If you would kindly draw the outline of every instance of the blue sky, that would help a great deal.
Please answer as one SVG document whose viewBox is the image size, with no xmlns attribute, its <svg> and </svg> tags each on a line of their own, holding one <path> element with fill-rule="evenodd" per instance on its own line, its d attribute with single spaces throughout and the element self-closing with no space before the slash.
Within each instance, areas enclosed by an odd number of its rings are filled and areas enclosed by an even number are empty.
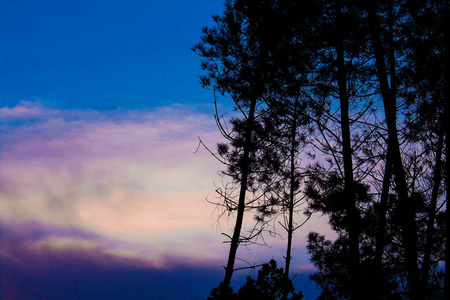
<svg viewBox="0 0 450 300">
<path fill-rule="evenodd" d="M 0 43 L 0 95 L 4 104 L 15 105 L 19 99 L 40 100 L 60 108 L 88 108 L 105 110 L 118 108 L 137 109 L 181 103 L 200 105 L 211 101 L 211 94 L 201 88 L 198 83 L 199 70 L 199 59 L 189 48 L 199 41 L 202 26 L 211 24 L 211 15 L 222 11 L 222 0 L 169 1 L 39 1 L 0 1 Z"/>
<path fill-rule="evenodd" d="M 168 1 L 43 1 L 0 0 L 0 262 L 0 292 L 8 298 L 85 299 L 124 299 L 205 299 L 211 289 L 221 280 L 229 244 L 223 244 L 222 230 L 230 234 L 233 218 L 216 223 L 218 212 L 204 198 L 215 199 L 214 189 L 224 180 L 216 174 L 222 167 L 204 148 L 196 152 L 199 137 L 212 148 L 221 138 L 213 117 L 213 94 L 199 85 L 200 58 L 189 49 L 200 40 L 201 28 L 213 24 L 211 15 L 222 12 L 223 2 L 218 0 Z M 293 271 L 298 273 L 295 284 L 303 289 L 307 297 L 318 294 L 306 277 L 312 270 L 305 250 L 306 236 L 310 230 L 327 231 L 326 220 L 318 218 L 300 230 L 294 244 Z M 283 239 L 266 239 L 272 247 L 239 248 L 237 267 L 245 266 L 245 260 L 260 263 L 275 258 L 281 263 L 285 247 Z M 232 279 L 235 286 L 243 283 L 247 274 L 241 272 Z M 231 107 L 230 103 L 222 102 L 223 107 Z"/>
</svg>

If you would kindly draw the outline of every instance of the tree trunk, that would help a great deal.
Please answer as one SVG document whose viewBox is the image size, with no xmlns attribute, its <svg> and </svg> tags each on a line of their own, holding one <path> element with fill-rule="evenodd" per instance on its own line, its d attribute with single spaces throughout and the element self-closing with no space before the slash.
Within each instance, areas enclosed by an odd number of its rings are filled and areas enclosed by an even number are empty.
<svg viewBox="0 0 450 300">
<path fill-rule="evenodd" d="M 385 244 L 386 218 L 387 208 L 390 186 L 393 171 L 392 168 L 392 157 L 388 148 L 386 159 L 385 173 L 383 179 L 382 188 L 382 192 L 380 200 L 380 210 L 378 216 L 376 239 L 375 260 L 375 280 L 374 287 L 375 299 L 380 299 L 382 294 L 382 279 L 383 263 L 382 261 Z M 395 53 L 393 43 L 393 1 L 391 0 L 389 2 L 389 54 L 391 77 L 390 75 L 391 93 L 397 94 L 395 59 Z"/>
<path fill-rule="evenodd" d="M 382 285 L 382 281 L 383 261 L 382 261 L 385 244 L 386 221 L 387 205 L 389 194 L 391 180 L 392 174 L 392 160 L 389 153 L 389 148 L 387 152 L 385 171 L 382 186 L 382 191 L 380 199 L 380 205 L 378 215 L 377 229 L 376 236 L 376 243 L 374 263 L 375 265 L 375 280 L 374 285 L 375 289 L 374 291 L 375 295 L 374 299 L 381 299 Z"/>
<path fill-rule="evenodd" d="M 289 281 L 290 263 L 292 258 L 291 255 L 292 241 L 294 228 L 293 227 L 293 222 L 295 185 L 295 141 L 297 129 L 297 101 L 295 104 L 291 134 L 290 164 L 290 188 L 288 208 L 290 210 L 288 211 L 289 217 L 287 231 L 288 235 L 286 257 L 284 279 L 286 283 Z M 283 300 L 286 300 L 288 295 L 289 291 L 285 288 L 283 292 Z"/>
<path fill-rule="evenodd" d="M 225 276 L 221 286 L 220 294 L 223 299 L 226 296 L 234 270 L 234 265 L 237 251 L 240 241 L 240 237 L 244 214 L 245 208 L 245 201 L 247 188 L 250 159 L 250 149 L 251 147 L 254 123 L 254 119 L 256 106 L 256 98 L 251 100 L 249 113 L 246 126 L 244 150 L 241 166 L 241 175 L 242 173 L 241 181 L 236 221 L 230 247 L 229 255 L 227 265 L 225 269 Z"/>
<path fill-rule="evenodd" d="M 351 299 L 362 299 L 360 279 L 361 278 L 359 244 L 359 216 L 357 211 L 354 185 L 351 140 L 350 132 L 349 109 L 349 99 L 347 89 L 347 76 L 345 68 L 344 53 L 344 43 L 342 22 L 341 1 L 337 0 L 336 7 L 337 18 L 336 22 L 337 32 L 336 46 L 337 56 L 337 65 L 338 69 L 337 73 L 339 92 L 341 115 L 341 125 L 343 150 L 344 170 L 344 192 L 346 199 L 346 209 L 348 221 L 349 243 L 349 257 L 351 286 Z"/>
<path fill-rule="evenodd" d="M 409 203 L 408 190 L 399 146 L 396 118 L 397 110 L 396 99 L 396 95 L 389 86 L 388 81 L 383 48 L 381 41 L 380 26 L 377 14 L 377 1 L 370 1 L 369 8 L 369 18 L 372 44 L 374 51 L 377 74 L 384 105 L 386 120 L 388 131 L 388 148 L 391 152 L 396 189 L 399 199 L 400 222 L 402 230 L 402 235 L 403 245 L 405 252 L 405 266 L 407 271 L 410 296 L 411 300 L 422 299 L 422 289 L 420 285 L 420 281 L 417 260 L 417 232 L 415 218 L 415 209 L 412 203 Z"/>
</svg>

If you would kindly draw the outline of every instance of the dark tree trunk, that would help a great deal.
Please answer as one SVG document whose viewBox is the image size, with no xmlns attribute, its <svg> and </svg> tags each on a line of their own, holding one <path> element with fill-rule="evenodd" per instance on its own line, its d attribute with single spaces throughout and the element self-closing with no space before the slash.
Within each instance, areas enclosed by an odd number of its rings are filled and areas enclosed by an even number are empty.
<svg viewBox="0 0 450 300">
<path fill-rule="evenodd" d="M 375 260 L 375 280 L 374 284 L 375 288 L 374 292 L 377 299 L 381 298 L 381 294 L 383 285 L 382 280 L 383 263 L 382 261 L 385 244 L 386 218 L 387 208 L 390 186 L 393 171 L 392 168 L 392 159 L 389 149 L 387 150 L 385 172 L 382 185 L 382 192 L 380 200 L 380 206 L 378 216 L 376 239 Z M 395 61 L 395 53 L 393 43 L 393 1 L 391 0 L 389 2 L 389 50 L 390 70 L 391 74 L 390 78 L 391 88 L 391 93 L 395 94 L 397 90 Z"/>
<path fill-rule="evenodd" d="M 388 201 L 391 180 L 392 174 L 392 163 L 388 149 L 387 153 L 385 171 L 383 179 L 381 196 L 380 199 L 380 205 L 378 215 L 377 229 L 376 236 L 376 243 L 374 265 L 375 263 L 375 280 L 374 284 L 375 288 L 375 299 L 380 299 L 381 297 L 382 286 L 383 256 L 384 249 L 385 245 L 386 225 L 386 217 Z"/>
<path fill-rule="evenodd" d="M 223 298 L 227 293 L 234 270 L 234 265 L 237 251 L 240 241 L 240 237 L 244 214 L 245 208 L 245 202 L 247 187 L 249 170 L 250 160 L 250 153 L 254 124 L 254 120 L 256 105 L 256 98 L 251 100 L 249 114 L 247 120 L 245 135 L 244 149 L 241 166 L 241 181 L 237 214 L 236 221 L 230 247 L 229 255 L 227 265 L 225 269 L 225 276 L 221 288 L 220 294 Z"/>
<path fill-rule="evenodd" d="M 292 258 L 291 255 L 292 241 L 294 228 L 293 219 L 294 208 L 295 194 L 295 149 L 296 145 L 295 141 L 297 130 L 297 101 L 295 104 L 291 134 L 290 164 L 290 187 L 288 207 L 288 211 L 289 217 L 287 231 L 288 234 L 287 243 L 286 257 L 284 279 L 286 283 L 289 281 L 290 263 Z M 283 292 L 283 299 L 286 300 L 289 292 L 286 288 Z"/>
<path fill-rule="evenodd" d="M 347 88 L 347 76 L 345 68 L 344 53 L 344 44 L 341 5 L 341 0 L 336 0 L 336 11 L 337 17 L 336 21 L 337 33 L 336 45 L 337 57 L 337 73 L 341 114 L 341 124 L 343 151 L 344 169 L 344 192 L 346 199 L 346 209 L 348 221 L 349 245 L 349 258 L 351 286 L 351 299 L 362 299 L 360 279 L 361 278 L 359 244 L 359 217 L 356 205 L 353 174 L 352 152 L 350 131 L 349 110 L 349 100 Z"/>
<path fill-rule="evenodd" d="M 402 233 L 403 246 L 405 251 L 405 266 L 407 271 L 410 296 L 412 300 L 419 299 L 423 299 L 422 294 L 423 290 L 420 285 L 420 281 L 417 260 L 417 231 L 415 219 L 415 209 L 413 205 L 409 200 L 404 168 L 403 167 L 398 138 L 396 114 L 397 114 L 396 95 L 393 90 L 389 87 L 383 48 L 381 41 L 380 25 L 377 15 L 377 1 L 370 1 L 369 8 L 369 18 L 372 44 L 374 51 L 377 74 L 384 105 L 386 120 L 388 131 L 388 148 L 392 157 L 392 164 L 396 189 L 399 199 L 399 210 Z"/>
</svg>

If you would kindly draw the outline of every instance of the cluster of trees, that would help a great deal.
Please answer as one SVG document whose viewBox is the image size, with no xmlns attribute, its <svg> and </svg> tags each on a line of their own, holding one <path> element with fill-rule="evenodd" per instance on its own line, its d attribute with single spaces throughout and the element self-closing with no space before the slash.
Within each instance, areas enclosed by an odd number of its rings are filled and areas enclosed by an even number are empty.
<svg viewBox="0 0 450 300">
<path fill-rule="evenodd" d="M 218 127 L 227 140 L 211 152 L 227 166 L 223 172 L 230 182 L 217 190 L 223 214 L 234 217 L 233 233 L 229 237 L 230 249 L 223 282 L 214 290 L 215 300 L 230 297 L 229 289 L 238 247 L 255 241 L 264 231 L 269 221 L 282 215 L 280 225 L 287 233 L 286 263 L 283 273 L 284 286 L 288 287 L 293 233 L 298 226 L 292 216 L 301 205 L 307 218 L 314 213 L 326 214 L 338 238 L 332 242 L 319 233 L 311 232 L 308 238 L 308 249 L 311 261 L 318 270 L 312 277 L 326 295 L 341 299 L 428 299 L 450 297 L 450 269 L 443 267 L 450 253 L 446 244 L 450 239 L 449 215 L 447 211 L 448 146 L 450 89 L 450 25 L 449 0 L 315 0 L 307 1 L 285 0 L 226 0 L 224 14 L 214 16 L 215 26 L 204 28 L 201 41 L 192 49 L 202 57 L 202 68 L 208 72 L 200 78 L 204 87 L 210 88 L 234 100 L 235 112 L 230 120 L 224 120 L 220 114 L 215 114 Z M 249 231 L 243 230 L 244 215 L 254 215 L 254 227 Z M 290 290 L 284 287 L 279 299 L 287 299 Z"/>
</svg>

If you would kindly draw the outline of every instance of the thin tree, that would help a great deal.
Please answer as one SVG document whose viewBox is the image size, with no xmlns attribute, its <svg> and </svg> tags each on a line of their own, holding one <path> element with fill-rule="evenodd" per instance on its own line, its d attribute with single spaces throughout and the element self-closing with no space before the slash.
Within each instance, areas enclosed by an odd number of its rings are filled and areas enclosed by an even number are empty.
<svg viewBox="0 0 450 300">
<path fill-rule="evenodd" d="M 226 1 L 223 16 L 213 16 L 217 26 L 203 29 L 202 43 L 194 46 L 193 50 L 205 59 L 202 63 L 202 68 L 208 71 L 208 75 L 202 77 L 202 82 L 205 87 L 212 87 L 225 95 L 231 95 L 238 111 L 243 112 L 243 121 L 235 123 L 235 132 L 242 137 L 239 141 L 232 145 L 236 150 L 232 150 L 234 162 L 230 163 L 232 170 L 231 175 L 239 184 L 239 192 L 236 209 L 236 219 L 230 243 L 230 249 L 223 282 L 221 284 L 221 296 L 224 297 L 227 293 L 233 273 L 237 250 L 242 241 L 241 234 L 246 206 L 246 195 L 252 180 L 250 174 L 257 174 L 255 165 L 250 162 L 254 159 L 255 147 L 254 138 L 256 110 L 270 84 L 268 78 L 271 73 L 270 36 L 267 38 L 267 32 L 260 31 L 268 26 L 267 22 L 274 22 L 270 19 L 262 18 L 264 14 L 271 12 L 270 3 L 257 3 L 252 7 L 255 11 L 246 6 L 246 3 L 238 1 Z"/>
</svg>

